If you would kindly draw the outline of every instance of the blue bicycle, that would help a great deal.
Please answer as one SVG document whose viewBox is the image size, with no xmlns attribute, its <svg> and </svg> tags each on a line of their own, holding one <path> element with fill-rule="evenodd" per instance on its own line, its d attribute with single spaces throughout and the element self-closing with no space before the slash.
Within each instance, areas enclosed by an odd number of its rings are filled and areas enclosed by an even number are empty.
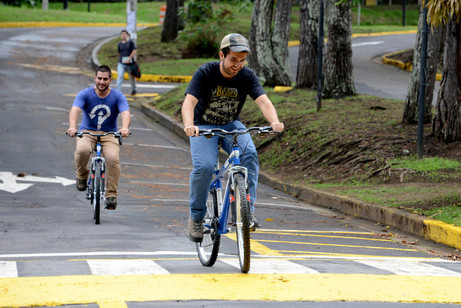
<svg viewBox="0 0 461 308">
<path fill-rule="evenodd" d="M 109 132 L 101 134 L 97 134 L 89 132 L 84 131 L 76 134 L 77 137 L 82 138 L 85 134 L 90 135 L 96 138 L 95 153 L 96 153 L 94 157 L 92 157 L 91 168 L 91 175 L 88 180 L 87 188 L 86 193 L 86 198 L 91 201 L 93 207 L 95 224 L 100 224 L 100 213 L 101 203 L 104 203 L 105 199 L 105 159 L 102 155 L 101 137 L 106 136 L 111 134 L 119 140 L 119 144 L 122 145 L 122 135 L 118 132 Z"/>
<path fill-rule="evenodd" d="M 214 129 L 200 130 L 198 135 L 210 138 L 215 135 L 219 135 L 232 141 L 232 150 L 222 168 L 220 168 L 219 159 L 214 172 L 213 180 L 210 186 L 207 202 L 207 211 L 203 222 L 204 232 L 202 242 L 196 243 L 196 247 L 200 261 L 205 266 L 213 266 L 217 259 L 220 246 L 221 235 L 230 232 L 228 225 L 229 209 L 232 213 L 232 225 L 235 229 L 236 233 L 239 260 L 240 268 L 243 273 L 247 273 L 250 269 L 250 240 L 251 218 L 250 201 L 248 191 L 248 171 L 246 167 L 240 165 L 240 157 L 238 141 L 238 136 L 251 132 L 262 134 L 276 133 L 269 127 L 252 127 L 244 130 L 238 130 L 228 131 L 216 128 Z M 226 182 L 225 178 L 227 181 L 224 194 L 222 182 Z"/>
</svg>

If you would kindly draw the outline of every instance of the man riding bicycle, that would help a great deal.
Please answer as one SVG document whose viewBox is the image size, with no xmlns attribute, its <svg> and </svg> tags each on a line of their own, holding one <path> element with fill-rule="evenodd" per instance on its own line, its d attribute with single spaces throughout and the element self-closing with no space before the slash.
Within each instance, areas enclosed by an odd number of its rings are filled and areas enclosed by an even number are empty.
<svg viewBox="0 0 461 308">
<path fill-rule="evenodd" d="M 245 66 L 245 62 L 250 51 L 247 39 L 242 34 L 232 33 L 225 36 L 222 40 L 219 55 L 221 61 L 205 63 L 195 73 L 185 93 L 185 99 L 182 106 L 182 115 L 185 132 L 187 136 L 197 136 L 190 139 L 193 168 L 190 177 L 190 214 L 188 222 L 188 238 L 194 242 L 201 242 L 203 238 L 203 228 L 202 221 L 206 212 L 206 202 L 218 151 L 218 143 L 221 142 L 224 150 L 229 153 L 232 145 L 224 139 L 198 137 L 199 129 L 221 128 L 230 131 L 236 129 L 245 129 L 244 125 L 240 122 L 239 115 L 248 94 L 254 100 L 274 131 L 283 131 L 284 125 L 279 121 L 277 113 L 272 103 L 267 96 L 259 80 L 254 72 Z M 259 162 L 255 146 L 249 134 L 240 135 L 239 141 L 242 157 L 242 165 L 248 169 L 249 175 L 249 190 L 253 227 L 260 227 L 254 215 L 254 203 L 256 199 L 256 189 L 259 171 Z"/>
<path fill-rule="evenodd" d="M 118 115 L 121 114 L 122 126 L 119 131 L 123 137 L 127 137 L 131 134 L 129 128 L 131 121 L 131 117 L 128 103 L 123 93 L 110 87 L 110 83 L 112 79 L 110 67 L 103 65 L 96 70 L 94 78 L 95 86 L 82 90 L 75 99 L 69 114 L 69 127 L 67 132 L 70 137 L 74 137 L 78 131 L 86 131 L 97 133 L 114 132 L 118 130 L 117 121 Z M 101 138 L 102 151 L 102 155 L 106 160 L 107 172 L 106 187 L 106 209 L 115 210 L 117 205 L 117 192 L 120 174 L 120 163 L 119 154 L 120 148 L 119 141 L 110 134 Z M 85 191 L 87 186 L 87 179 L 89 174 L 88 163 L 91 154 L 95 148 L 96 140 L 93 136 L 86 135 L 81 138 L 77 138 L 75 155 L 76 173 L 77 177 L 76 186 L 79 191 Z M 79 130 L 77 130 L 77 121 L 83 109 L 83 115 Z"/>
</svg>

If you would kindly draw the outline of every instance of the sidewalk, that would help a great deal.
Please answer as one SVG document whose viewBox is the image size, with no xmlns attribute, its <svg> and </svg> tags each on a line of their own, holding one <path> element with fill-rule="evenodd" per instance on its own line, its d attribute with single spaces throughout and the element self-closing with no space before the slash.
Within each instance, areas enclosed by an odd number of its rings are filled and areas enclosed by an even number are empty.
<svg viewBox="0 0 461 308">
<path fill-rule="evenodd" d="M 461 227 L 453 226 L 437 220 L 429 219 L 397 209 L 371 204 L 347 197 L 332 194 L 307 187 L 303 187 L 287 183 L 281 182 L 270 177 L 262 171 L 260 173 L 260 182 L 287 193 L 303 201 L 320 206 L 337 210 L 345 214 L 380 223 L 417 236 L 457 249 L 461 249 Z M 175 132 L 186 140 L 189 141 L 183 132 L 183 127 L 181 123 L 155 109 L 147 103 L 143 103 L 140 108 L 145 114 L 161 124 Z M 171 82 L 188 82 L 191 76 L 170 76 L 144 75 L 141 81 L 151 81 L 160 82 L 161 80 Z M 97 56 L 97 52 L 105 41 L 102 41 L 93 49 L 91 63 L 95 66 L 100 65 Z"/>
</svg>

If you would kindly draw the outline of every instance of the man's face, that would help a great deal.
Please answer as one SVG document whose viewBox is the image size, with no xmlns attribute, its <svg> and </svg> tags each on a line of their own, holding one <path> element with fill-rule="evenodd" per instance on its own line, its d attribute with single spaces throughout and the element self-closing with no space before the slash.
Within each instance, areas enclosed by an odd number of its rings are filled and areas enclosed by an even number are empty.
<svg viewBox="0 0 461 308">
<path fill-rule="evenodd" d="M 120 33 L 122 41 L 127 41 L 129 37 L 129 35 L 125 32 L 121 32 L 121 35 Z"/>
<path fill-rule="evenodd" d="M 96 87 L 100 91 L 104 91 L 109 87 L 111 80 L 111 79 L 109 76 L 109 72 L 100 72 L 99 70 L 94 78 Z"/>
<path fill-rule="evenodd" d="M 221 50 L 220 54 L 220 58 L 222 62 L 222 72 L 225 78 L 232 78 L 237 75 L 238 72 L 245 66 L 245 62 L 247 57 L 248 52 L 236 52 L 230 51 L 228 55 L 225 58 L 224 55 Z"/>
</svg>

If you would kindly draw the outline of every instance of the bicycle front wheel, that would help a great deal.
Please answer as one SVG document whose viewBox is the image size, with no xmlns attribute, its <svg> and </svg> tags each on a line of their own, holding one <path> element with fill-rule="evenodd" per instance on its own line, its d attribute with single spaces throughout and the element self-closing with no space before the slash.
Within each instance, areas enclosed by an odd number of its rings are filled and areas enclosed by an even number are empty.
<svg viewBox="0 0 461 308">
<path fill-rule="evenodd" d="M 250 255 L 251 251 L 250 246 L 250 222 L 251 218 L 250 205 L 246 198 L 245 179 L 243 175 L 238 173 L 234 175 L 234 186 L 235 208 L 234 212 L 236 216 L 235 219 L 238 253 L 239 260 L 241 271 L 246 274 L 250 269 Z"/>
<path fill-rule="evenodd" d="M 220 234 L 218 234 L 218 222 L 219 218 L 218 207 L 217 193 L 215 189 L 211 189 L 207 201 L 207 210 L 206 215 L 204 219 L 203 225 L 204 229 L 202 242 L 196 243 L 196 247 L 200 261 L 202 265 L 210 267 L 214 265 L 217 259 L 218 254 L 220 245 Z"/>
<path fill-rule="evenodd" d="M 101 194 L 101 185 L 102 181 L 101 174 L 101 169 L 99 163 L 96 167 L 94 178 L 94 189 L 93 193 L 94 195 L 93 202 L 94 216 L 95 224 L 100 224 L 100 220 Z"/>
</svg>

